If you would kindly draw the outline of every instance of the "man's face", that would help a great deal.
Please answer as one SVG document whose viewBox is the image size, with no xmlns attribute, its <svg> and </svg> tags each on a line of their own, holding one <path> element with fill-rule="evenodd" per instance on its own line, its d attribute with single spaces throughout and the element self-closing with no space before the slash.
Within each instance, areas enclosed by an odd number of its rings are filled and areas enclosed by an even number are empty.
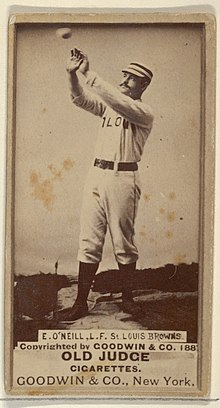
<svg viewBox="0 0 220 408">
<path fill-rule="evenodd" d="M 121 82 L 119 86 L 121 92 L 124 94 L 129 96 L 133 99 L 139 99 L 144 89 L 143 86 L 143 82 L 142 78 L 139 77 L 130 73 L 124 72 L 123 71 L 123 76 Z"/>
</svg>

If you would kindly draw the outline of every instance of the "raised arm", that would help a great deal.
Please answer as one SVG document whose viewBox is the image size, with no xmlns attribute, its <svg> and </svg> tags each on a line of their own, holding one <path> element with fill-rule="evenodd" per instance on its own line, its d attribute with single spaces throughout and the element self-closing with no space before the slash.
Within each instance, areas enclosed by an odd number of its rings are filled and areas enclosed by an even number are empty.
<svg viewBox="0 0 220 408">
<path fill-rule="evenodd" d="M 68 58 L 66 68 L 69 86 L 70 91 L 73 96 L 76 97 L 80 96 L 80 95 L 82 92 L 82 88 L 80 84 L 78 79 L 77 72 L 79 68 L 83 61 L 79 58 L 74 55 L 74 51 L 72 49 L 70 58 Z"/>
<path fill-rule="evenodd" d="M 89 66 L 89 62 L 87 56 L 81 51 L 79 51 L 84 59 L 84 63 L 78 68 L 85 77 L 86 82 L 101 98 L 106 104 L 117 112 L 130 122 L 140 126 L 148 128 L 152 126 L 153 119 L 153 115 L 150 107 L 143 103 L 139 100 L 135 100 L 128 96 L 123 94 L 119 90 L 108 83 L 101 78 L 94 72 L 90 70 Z"/>
<path fill-rule="evenodd" d="M 78 50 L 74 49 L 75 50 L 71 50 L 71 57 L 68 59 L 66 68 L 68 80 L 72 101 L 74 104 L 98 116 L 102 117 L 105 111 L 106 107 L 102 100 L 92 93 L 84 89 L 83 88 L 80 83 L 77 74 L 80 66 L 81 74 L 87 67 L 87 61 L 83 58 Z"/>
<path fill-rule="evenodd" d="M 121 115 L 130 122 L 143 127 L 148 127 L 152 125 L 153 119 L 153 115 L 151 109 L 145 104 L 138 100 L 134 100 L 130 97 L 121 93 L 120 91 L 101 78 L 94 72 L 88 71 L 86 75 L 86 81 L 101 97 L 105 102 L 109 106 Z"/>
</svg>

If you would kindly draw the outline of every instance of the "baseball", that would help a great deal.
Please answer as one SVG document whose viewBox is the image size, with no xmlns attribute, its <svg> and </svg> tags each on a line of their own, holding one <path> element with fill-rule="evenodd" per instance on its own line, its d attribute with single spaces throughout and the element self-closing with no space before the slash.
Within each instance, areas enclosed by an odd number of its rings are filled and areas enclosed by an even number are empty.
<svg viewBox="0 0 220 408">
<path fill-rule="evenodd" d="M 71 37 L 72 36 L 72 32 L 70 28 L 66 27 L 62 27 L 64 28 L 60 28 L 56 30 L 56 34 L 57 38 L 67 39 Z"/>
</svg>

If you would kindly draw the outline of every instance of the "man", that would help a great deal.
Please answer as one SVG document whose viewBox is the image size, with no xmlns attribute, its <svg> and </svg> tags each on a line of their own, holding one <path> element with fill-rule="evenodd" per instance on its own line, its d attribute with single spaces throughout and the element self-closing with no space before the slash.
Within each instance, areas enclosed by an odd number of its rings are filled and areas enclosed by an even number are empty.
<svg viewBox="0 0 220 408">
<path fill-rule="evenodd" d="M 74 320 L 84 316 L 88 313 L 87 298 L 101 259 L 105 236 L 108 226 L 112 242 L 115 257 L 118 264 L 123 286 L 122 291 L 122 310 L 127 313 L 136 314 L 140 311 L 132 296 L 132 275 L 135 270 L 138 252 L 134 242 L 134 226 L 139 198 L 141 193 L 137 162 L 141 160 L 145 143 L 152 127 L 153 116 L 150 108 L 141 102 L 141 96 L 150 83 L 153 75 L 151 71 L 143 65 L 138 63 L 132 63 L 123 71 L 123 77 L 118 89 L 112 86 L 90 70 L 88 57 L 81 51 L 75 48 L 71 53 L 67 66 L 72 102 L 77 106 L 101 117 L 101 121 L 95 151 L 95 157 L 85 185 L 81 215 L 81 227 L 78 257 L 79 263 L 78 293 L 77 298 L 72 308 L 64 311 L 63 320 Z M 83 75 L 87 87 L 83 86 L 79 81 L 78 73 Z"/>
</svg>

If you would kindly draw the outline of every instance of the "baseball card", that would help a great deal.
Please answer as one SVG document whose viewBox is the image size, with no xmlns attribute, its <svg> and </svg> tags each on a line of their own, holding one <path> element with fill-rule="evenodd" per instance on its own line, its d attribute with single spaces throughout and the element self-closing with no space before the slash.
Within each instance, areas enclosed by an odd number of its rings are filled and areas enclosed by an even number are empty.
<svg viewBox="0 0 220 408">
<path fill-rule="evenodd" d="M 91 398 L 208 398 L 210 391 L 212 300 L 214 178 L 215 108 L 215 16 L 207 13 L 102 14 L 27 14 L 12 14 L 9 19 L 7 171 L 7 184 L 5 301 L 5 388 L 7 393 L 18 398 L 33 396 Z"/>
</svg>

